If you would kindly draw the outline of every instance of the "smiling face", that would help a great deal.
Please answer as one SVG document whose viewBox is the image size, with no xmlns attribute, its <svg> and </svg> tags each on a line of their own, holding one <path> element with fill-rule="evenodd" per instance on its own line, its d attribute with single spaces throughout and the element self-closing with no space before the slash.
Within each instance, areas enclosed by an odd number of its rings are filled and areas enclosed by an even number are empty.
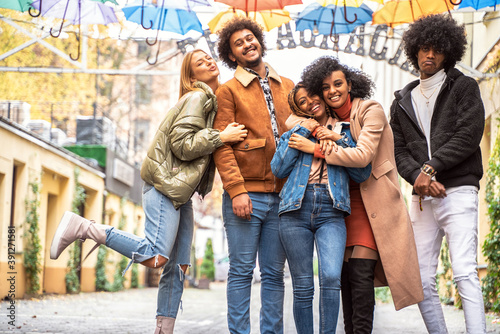
<svg viewBox="0 0 500 334">
<path fill-rule="evenodd" d="M 444 68 L 445 54 L 440 50 L 436 49 L 431 46 L 422 46 L 419 50 L 417 56 L 418 63 L 421 79 L 426 79 L 432 76 L 439 71 Z"/>
<path fill-rule="evenodd" d="M 259 42 L 252 32 L 248 29 L 244 29 L 235 32 L 231 35 L 230 40 L 231 53 L 228 57 L 233 61 L 234 61 L 239 65 L 243 67 L 254 68 L 262 62 L 262 48 Z"/>
<path fill-rule="evenodd" d="M 344 105 L 349 95 L 351 88 L 351 83 L 347 83 L 344 73 L 341 71 L 334 71 L 328 76 L 323 80 L 322 87 L 323 97 L 327 104 L 334 109 L 338 109 Z"/>
<path fill-rule="evenodd" d="M 305 88 L 299 88 L 296 93 L 294 99 L 295 103 L 299 108 L 303 112 L 313 117 L 321 124 L 325 122 L 327 118 L 326 107 L 325 102 L 317 95 L 309 95 Z"/>
</svg>

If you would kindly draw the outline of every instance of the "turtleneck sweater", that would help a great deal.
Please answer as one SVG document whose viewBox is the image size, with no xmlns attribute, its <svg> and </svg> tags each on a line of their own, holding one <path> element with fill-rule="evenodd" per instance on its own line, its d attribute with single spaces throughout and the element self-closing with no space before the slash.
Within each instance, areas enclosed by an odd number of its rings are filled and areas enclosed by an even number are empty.
<svg viewBox="0 0 500 334">
<path fill-rule="evenodd" d="M 446 78 L 446 72 L 442 69 L 429 78 L 420 80 L 420 84 L 415 87 L 411 92 L 412 104 L 420 127 L 426 138 L 428 150 L 429 160 L 432 156 L 431 151 L 430 134 L 431 136 L 431 122 L 437 97 Z"/>
<path fill-rule="evenodd" d="M 337 109 L 332 108 L 341 121 L 349 121 L 350 119 L 350 114 L 352 106 L 352 103 L 350 94 L 349 93 L 344 105 Z"/>
</svg>

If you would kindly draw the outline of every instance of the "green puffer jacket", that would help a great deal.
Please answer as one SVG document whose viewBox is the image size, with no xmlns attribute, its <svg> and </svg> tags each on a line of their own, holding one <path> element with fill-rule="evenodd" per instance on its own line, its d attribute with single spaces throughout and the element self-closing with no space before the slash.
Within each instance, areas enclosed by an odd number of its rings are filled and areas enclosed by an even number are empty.
<svg viewBox="0 0 500 334">
<path fill-rule="evenodd" d="M 197 82 L 193 85 L 199 89 L 185 94 L 174 107 L 170 109 L 158 129 L 141 168 L 141 178 L 147 183 L 153 186 L 171 200 L 176 209 L 187 202 L 196 190 L 203 197 L 211 191 L 215 172 L 215 166 L 211 154 L 214 150 L 223 145 L 219 130 L 212 129 L 214 117 L 217 111 L 217 100 L 210 87 L 203 82 Z"/>
</svg>

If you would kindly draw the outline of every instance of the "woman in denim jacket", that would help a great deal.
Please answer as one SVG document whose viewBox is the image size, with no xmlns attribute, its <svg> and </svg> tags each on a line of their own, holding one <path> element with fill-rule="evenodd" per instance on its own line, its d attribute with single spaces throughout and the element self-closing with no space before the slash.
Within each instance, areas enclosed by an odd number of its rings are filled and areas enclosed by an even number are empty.
<svg viewBox="0 0 500 334">
<path fill-rule="evenodd" d="M 315 241 L 318 256 L 320 293 L 320 333 L 335 333 L 340 303 L 340 278 L 346 239 L 346 229 L 343 217 L 350 215 L 349 179 L 359 182 L 365 181 L 371 173 L 371 164 L 364 168 L 349 168 L 326 164 L 320 144 L 307 128 L 305 122 L 318 122 L 324 132 L 329 132 L 329 138 L 335 139 L 335 144 L 344 147 L 356 147 L 350 134 L 349 123 L 337 123 L 337 119 L 330 116 L 323 100 L 318 95 L 310 96 L 300 83 L 290 92 L 289 103 L 293 113 L 302 116 L 315 117 L 297 125 L 282 136 L 275 154 L 271 162 L 271 168 L 276 177 L 288 179 L 281 192 L 279 209 L 280 221 L 280 236 L 287 256 L 293 283 L 294 304 L 293 308 L 295 324 L 298 334 L 313 333 L 313 304 L 314 288 L 313 253 Z"/>
</svg>

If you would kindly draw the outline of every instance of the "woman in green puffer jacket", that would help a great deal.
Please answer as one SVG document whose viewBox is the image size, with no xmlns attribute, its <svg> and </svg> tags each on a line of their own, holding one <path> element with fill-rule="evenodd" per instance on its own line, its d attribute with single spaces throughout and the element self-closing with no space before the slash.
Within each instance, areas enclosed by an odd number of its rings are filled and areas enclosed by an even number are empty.
<svg viewBox="0 0 500 334">
<path fill-rule="evenodd" d="M 214 59 L 202 50 L 195 50 L 186 54 L 182 64 L 180 83 L 180 98 L 176 105 L 169 110 L 158 129 L 141 168 L 141 177 L 145 181 L 142 198 L 145 215 L 145 239 L 106 225 L 96 224 L 71 212 L 66 212 L 61 221 L 54 237 L 51 248 L 51 259 L 57 259 L 62 251 L 75 240 L 90 238 L 130 258 L 131 262 L 137 262 L 149 267 L 157 268 L 165 265 L 159 284 L 157 307 L 157 325 L 155 333 L 172 333 L 183 290 L 184 273 L 190 264 L 190 254 L 194 224 L 191 196 L 196 192 L 203 196 L 209 193 L 212 187 L 215 169 L 211 153 L 224 144 L 241 141 L 248 135 L 243 125 L 231 123 L 223 132 L 212 128 L 214 118 L 217 111 L 217 102 L 214 93 L 218 86 L 219 70 Z"/>
</svg>

